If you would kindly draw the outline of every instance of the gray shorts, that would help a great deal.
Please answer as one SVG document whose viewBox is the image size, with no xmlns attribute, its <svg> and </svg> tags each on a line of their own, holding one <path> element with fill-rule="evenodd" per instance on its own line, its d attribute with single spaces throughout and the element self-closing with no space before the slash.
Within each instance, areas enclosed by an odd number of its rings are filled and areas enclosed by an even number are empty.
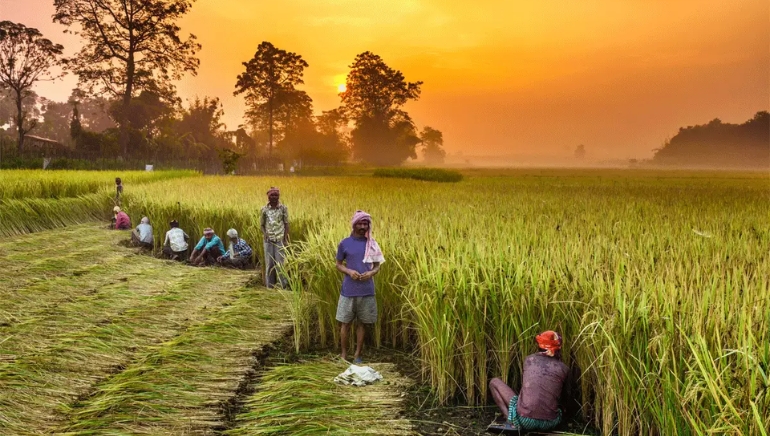
<svg viewBox="0 0 770 436">
<path fill-rule="evenodd" d="M 342 323 L 350 323 L 355 319 L 364 324 L 374 324 L 377 320 L 377 305 L 375 296 L 347 297 L 340 295 L 337 308 L 336 316 L 336 320 Z"/>
</svg>

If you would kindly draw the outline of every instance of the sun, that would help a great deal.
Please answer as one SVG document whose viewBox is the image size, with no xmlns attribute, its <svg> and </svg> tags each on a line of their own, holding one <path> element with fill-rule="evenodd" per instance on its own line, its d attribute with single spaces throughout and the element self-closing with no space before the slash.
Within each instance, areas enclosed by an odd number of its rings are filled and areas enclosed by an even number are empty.
<svg viewBox="0 0 770 436">
<path fill-rule="evenodd" d="M 346 92 L 347 89 L 346 84 L 342 83 L 343 84 L 338 84 L 337 87 L 338 92 L 342 93 Z"/>
</svg>

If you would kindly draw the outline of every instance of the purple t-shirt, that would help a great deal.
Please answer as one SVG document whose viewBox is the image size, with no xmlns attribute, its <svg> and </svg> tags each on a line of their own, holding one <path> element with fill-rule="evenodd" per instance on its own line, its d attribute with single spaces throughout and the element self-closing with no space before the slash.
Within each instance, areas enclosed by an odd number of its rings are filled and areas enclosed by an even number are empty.
<svg viewBox="0 0 770 436">
<path fill-rule="evenodd" d="M 347 268 L 357 271 L 359 273 L 364 273 L 372 270 L 372 264 L 363 262 L 367 242 L 366 238 L 362 238 L 348 237 L 339 243 L 336 259 L 341 262 L 345 262 Z M 371 278 L 365 281 L 361 281 L 353 280 L 350 276 L 345 275 L 343 280 L 341 294 L 346 297 L 354 297 L 375 295 L 374 280 Z"/>
</svg>

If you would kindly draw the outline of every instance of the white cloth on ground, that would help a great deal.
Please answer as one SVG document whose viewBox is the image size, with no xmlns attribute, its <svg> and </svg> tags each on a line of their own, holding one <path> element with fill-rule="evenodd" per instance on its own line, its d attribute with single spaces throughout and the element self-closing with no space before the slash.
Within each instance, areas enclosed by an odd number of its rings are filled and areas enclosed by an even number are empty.
<svg viewBox="0 0 770 436">
<path fill-rule="evenodd" d="M 340 384 L 358 386 L 364 386 L 383 379 L 381 374 L 370 367 L 366 366 L 350 365 L 346 370 L 334 378 L 334 382 Z"/>
</svg>

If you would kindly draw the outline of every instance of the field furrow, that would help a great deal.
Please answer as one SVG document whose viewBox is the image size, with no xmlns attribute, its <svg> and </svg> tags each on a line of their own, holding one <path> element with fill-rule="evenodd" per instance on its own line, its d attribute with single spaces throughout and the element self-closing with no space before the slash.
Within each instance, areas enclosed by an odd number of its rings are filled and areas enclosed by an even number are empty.
<svg viewBox="0 0 770 436">
<path fill-rule="evenodd" d="M 243 283 L 247 282 L 247 274 L 238 271 L 191 268 L 178 264 L 135 255 L 133 250 L 116 246 L 114 233 L 97 229 L 103 241 L 93 241 L 93 245 L 102 247 L 97 253 L 120 254 L 121 258 L 90 268 L 88 274 L 56 277 L 52 280 L 36 282 L 5 292 L 3 298 L 14 303 L 9 319 L 0 329 L 0 434 L 49 434 L 66 419 L 62 412 L 79 398 L 89 396 L 96 384 L 138 362 L 183 333 L 192 325 L 202 323 L 235 300 Z M 64 247 L 71 251 L 78 251 L 72 247 Z"/>
<path fill-rule="evenodd" d="M 232 303 L 203 322 L 191 326 L 182 334 L 155 348 L 122 371 L 98 384 L 92 394 L 67 411 L 70 421 L 64 428 L 64 434 L 211 434 L 227 425 L 225 410 L 258 362 L 257 357 L 271 344 L 289 333 L 291 326 L 286 296 L 281 292 L 243 288 Z"/>
</svg>

